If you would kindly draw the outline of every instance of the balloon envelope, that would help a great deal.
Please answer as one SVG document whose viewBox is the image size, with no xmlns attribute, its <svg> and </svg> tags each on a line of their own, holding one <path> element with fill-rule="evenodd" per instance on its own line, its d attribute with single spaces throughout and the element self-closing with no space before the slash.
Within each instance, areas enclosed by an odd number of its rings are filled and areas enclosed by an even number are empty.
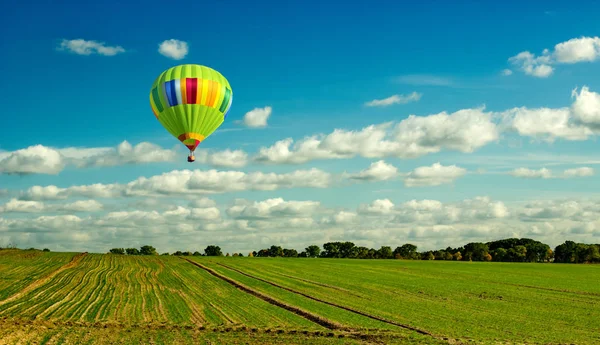
<svg viewBox="0 0 600 345">
<path fill-rule="evenodd" d="M 232 104 L 232 89 L 226 78 L 217 71 L 205 66 L 193 64 L 184 64 L 167 69 L 158 76 L 152 86 L 150 93 L 150 104 L 155 116 L 165 129 L 184 144 L 192 153 L 200 143 L 214 132 L 223 122 Z"/>
</svg>

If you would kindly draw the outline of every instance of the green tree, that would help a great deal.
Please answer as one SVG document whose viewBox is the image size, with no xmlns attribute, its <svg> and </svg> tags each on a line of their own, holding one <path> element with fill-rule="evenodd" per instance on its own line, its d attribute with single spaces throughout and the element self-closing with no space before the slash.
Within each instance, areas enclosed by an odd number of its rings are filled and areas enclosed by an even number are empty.
<svg viewBox="0 0 600 345">
<path fill-rule="evenodd" d="M 193 256 L 202 256 L 202 255 L 199 251 L 195 251 L 193 254 Z"/>
<path fill-rule="evenodd" d="M 273 257 L 282 257 L 284 254 L 283 248 L 280 246 L 278 246 L 272 245 L 268 251 L 268 256 Z"/>
<path fill-rule="evenodd" d="M 493 254 L 494 260 L 495 261 L 503 261 L 506 259 L 507 255 L 507 250 L 504 248 L 498 248 L 494 250 L 494 256 Z"/>
<path fill-rule="evenodd" d="M 417 246 L 408 243 L 396 248 L 393 253 L 394 255 L 399 254 L 404 259 L 418 259 Z"/>
<path fill-rule="evenodd" d="M 110 249 L 110 251 L 111 254 L 115 254 L 124 255 L 125 253 L 125 249 L 123 248 L 114 248 Z"/>
<path fill-rule="evenodd" d="M 140 248 L 140 255 L 157 255 L 157 252 L 155 248 L 149 245 L 145 245 Z"/>
<path fill-rule="evenodd" d="M 140 254 L 138 249 L 136 248 L 127 248 L 126 251 L 127 255 L 138 255 Z"/>
<path fill-rule="evenodd" d="M 49 252 L 51 251 L 47 248 L 45 248 L 44 247 L 43 252 Z"/>
<path fill-rule="evenodd" d="M 321 248 L 319 246 L 315 245 L 311 245 L 306 248 L 305 249 L 306 255 L 311 258 L 315 258 L 319 256 L 321 252 Z"/>
<path fill-rule="evenodd" d="M 283 249 L 283 256 L 286 257 L 298 257 L 298 252 L 294 249 Z"/>
<path fill-rule="evenodd" d="M 208 245 L 204 250 L 206 256 L 223 256 L 222 252 L 220 247 L 215 245 Z"/>
<path fill-rule="evenodd" d="M 379 250 L 379 254 L 380 258 L 385 259 L 390 259 L 394 257 L 394 255 L 390 246 L 382 246 Z"/>
</svg>

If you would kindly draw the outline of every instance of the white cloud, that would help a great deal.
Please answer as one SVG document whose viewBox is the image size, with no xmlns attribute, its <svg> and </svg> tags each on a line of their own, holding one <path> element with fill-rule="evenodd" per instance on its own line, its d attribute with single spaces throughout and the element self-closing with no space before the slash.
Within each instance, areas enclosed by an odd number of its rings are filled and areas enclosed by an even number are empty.
<svg viewBox="0 0 600 345">
<path fill-rule="evenodd" d="M 406 242 L 415 243 L 420 251 L 461 245 L 473 241 L 486 241 L 511 237 L 527 237 L 537 239 L 554 246 L 568 239 L 583 242 L 593 242 L 600 234 L 600 200 L 588 200 L 574 199 L 531 201 L 524 205 L 516 204 L 508 205 L 485 196 L 448 203 L 427 199 L 414 199 L 394 204 L 390 199 L 379 199 L 367 204 L 360 204 L 355 211 L 343 208 L 328 208 L 316 201 L 287 200 L 276 198 L 255 201 L 238 199 L 223 212 L 208 199 L 202 200 L 200 207 L 172 206 L 166 211 L 125 209 L 105 214 L 93 213 L 86 217 L 63 215 L 32 217 L 26 214 L 20 218 L 0 218 L 1 241 L 17 242 L 20 247 L 48 247 L 52 250 L 105 252 L 115 246 L 137 247 L 146 244 L 154 245 L 160 252 L 180 250 L 202 250 L 207 244 L 218 244 L 226 252 L 246 252 L 268 247 L 273 244 L 300 250 L 311 244 L 322 244 L 329 241 L 342 240 L 352 241 L 357 245 L 377 248 L 382 245 L 398 246 Z"/>
<path fill-rule="evenodd" d="M 272 108 L 269 106 L 262 108 L 256 108 L 248 112 L 244 115 L 243 122 L 247 127 L 256 128 L 266 127 L 268 119 L 272 113 Z"/>
<path fill-rule="evenodd" d="M 528 51 L 524 51 L 510 58 L 509 61 L 520 68 L 526 74 L 541 78 L 545 78 L 549 76 L 553 73 L 554 69 L 551 65 L 562 64 L 571 64 L 583 62 L 595 62 L 600 56 L 600 37 L 580 37 L 556 44 L 552 53 L 547 49 L 544 50 L 541 56 L 536 56 Z"/>
<path fill-rule="evenodd" d="M 79 200 L 72 203 L 62 204 L 59 203 L 47 204 L 43 202 L 31 200 L 21 200 L 13 198 L 3 205 L 0 205 L 0 213 L 29 213 L 52 212 L 96 212 L 102 210 L 103 205 L 97 201 L 93 200 Z"/>
<path fill-rule="evenodd" d="M 141 177 L 123 186 L 121 191 L 128 196 L 165 195 L 206 194 L 251 190 L 274 190 L 284 188 L 296 188 L 301 187 L 324 188 L 329 187 L 331 180 L 330 174 L 314 168 L 309 170 L 299 170 L 283 174 L 256 172 L 247 173 L 239 171 L 195 170 L 176 170 L 149 178 Z"/>
<path fill-rule="evenodd" d="M 411 102 L 415 102 L 421 100 L 422 94 L 415 92 L 410 93 L 412 94 L 406 95 L 402 95 L 396 94 L 384 99 L 377 100 L 373 100 L 365 103 L 366 106 L 371 107 L 382 107 L 389 106 L 395 104 L 406 104 Z"/>
<path fill-rule="evenodd" d="M 541 178 L 545 179 L 552 178 L 552 174 L 550 170 L 544 168 L 537 170 L 533 170 L 526 168 L 518 168 L 513 171 L 509 173 L 515 177 L 530 178 Z"/>
<path fill-rule="evenodd" d="M 348 174 L 347 177 L 351 179 L 359 180 L 372 181 L 381 181 L 388 180 L 392 179 L 398 175 L 398 169 L 394 166 L 385 162 L 384 160 L 380 160 L 373 163 L 366 169 L 356 174 Z"/>
<path fill-rule="evenodd" d="M 563 171 L 562 175 L 555 175 L 553 172 L 546 168 L 542 168 L 538 170 L 534 170 L 526 168 L 518 168 L 508 173 L 516 177 L 534 179 L 568 178 L 585 177 L 593 176 L 595 173 L 594 169 L 589 167 L 580 167 L 578 168 L 567 169 Z"/>
<path fill-rule="evenodd" d="M 75 39 L 71 40 L 63 39 L 60 45 L 57 49 L 60 50 L 67 50 L 73 53 L 80 55 L 86 55 L 97 54 L 107 56 L 112 56 L 126 52 L 124 48 L 120 46 L 106 46 L 104 42 L 98 42 L 93 40 Z"/>
<path fill-rule="evenodd" d="M 432 186 L 436 186 L 444 184 L 448 184 L 465 175 L 467 171 L 463 168 L 457 167 L 456 165 L 444 166 L 438 162 L 430 166 L 419 167 L 406 175 L 404 182 L 407 187 Z"/>
<path fill-rule="evenodd" d="M 298 170 L 283 174 L 256 172 L 247 173 L 239 171 L 197 170 L 176 170 L 147 178 L 141 177 L 126 184 L 100 184 L 73 186 L 65 188 L 61 188 L 54 186 L 34 186 L 21 193 L 20 199 L 32 201 L 65 199 L 71 197 L 108 198 L 150 196 L 196 195 L 222 193 L 251 190 L 270 191 L 285 188 L 327 188 L 331 183 L 331 174 L 314 168 L 309 170 Z"/>
<path fill-rule="evenodd" d="M 600 130 L 600 94 L 589 91 L 589 88 L 584 86 L 578 94 L 576 89 L 573 90 L 572 95 L 575 99 L 571 106 L 570 110 L 572 114 L 572 117 L 576 123 L 586 126 L 594 130 Z"/>
<path fill-rule="evenodd" d="M 12 199 L 0 207 L 0 213 L 17 212 L 25 212 L 30 213 L 41 212 L 45 209 L 45 205 L 43 203 L 36 201 L 28 201 L 22 200 Z"/>
<path fill-rule="evenodd" d="M 77 153 L 89 151 L 85 149 L 64 149 L 60 151 L 67 161 L 78 167 L 92 167 L 113 166 L 131 164 L 138 164 L 160 162 L 170 162 L 176 160 L 176 150 L 162 149 L 161 147 L 147 142 L 143 142 L 133 146 L 128 141 L 124 141 L 115 148 L 108 148 L 101 151 L 97 148 L 95 153 L 88 156 L 80 155 Z"/>
<path fill-rule="evenodd" d="M 95 200 L 79 200 L 72 203 L 65 204 L 58 207 L 58 210 L 72 212 L 95 212 L 103 210 L 103 205 L 99 202 Z"/>
<path fill-rule="evenodd" d="M 568 169 L 563 172 L 563 176 L 568 178 L 573 177 L 585 177 L 592 176 L 595 174 L 595 170 L 593 168 L 587 167 L 582 167 L 578 168 Z"/>
<path fill-rule="evenodd" d="M 513 74 L 513 71 L 509 69 L 505 69 L 500 73 L 504 76 L 509 76 Z"/>
<path fill-rule="evenodd" d="M 589 128 L 573 123 L 571 113 L 568 108 L 561 108 L 557 109 L 547 108 L 542 108 L 530 109 L 523 107 L 519 108 L 515 108 L 499 113 L 499 117 L 503 118 L 504 126 L 507 130 L 516 132 L 522 136 L 527 136 L 551 142 L 558 138 L 569 140 L 585 140 L 594 133 Z"/>
<path fill-rule="evenodd" d="M 231 150 L 227 149 L 227 150 L 210 153 L 209 151 L 205 150 L 196 150 L 195 156 L 197 162 L 202 163 L 209 164 L 213 166 L 218 167 L 239 168 L 243 167 L 247 164 L 248 160 L 248 154 L 242 150 Z"/>
<path fill-rule="evenodd" d="M 551 57 L 546 49 L 542 56 L 537 57 L 533 54 L 528 51 L 522 52 L 510 58 L 509 57 L 509 62 L 520 67 L 520 68 L 525 74 L 537 77 L 544 78 L 549 77 L 553 73 L 554 69 L 550 66 L 551 62 Z"/>
<path fill-rule="evenodd" d="M 274 198 L 258 202 L 254 202 L 250 203 L 244 200 L 238 200 L 237 204 L 231 207 L 227 210 L 227 214 L 231 217 L 237 219 L 258 219 L 276 217 L 296 217 L 309 216 L 315 212 L 320 206 L 320 202 L 310 201 L 286 201 L 281 198 Z"/>
<path fill-rule="evenodd" d="M 166 40 L 159 44 L 158 52 L 162 55 L 170 58 L 176 60 L 180 60 L 184 58 L 188 53 L 189 48 L 187 42 L 174 39 Z"/>
<path fill-rule="evenodd" d="M 5 152 L 0 153 L 0 173 L 11 174 L 32 174 L 36 173 L 47 174 L 57 174 L 65 168 L 65 163 L 59 152 L 53 149 L 45 147 L 41 145 L 37 145 L 7 153 Z"/>
<path fill-rule="evenodd" d="M 554 48 L 554 56 L 557 62 L 569 64 L 581 62 L 592 62 L 597 60 L 600 55 L 600 37 L 582 37 L 580 38 L 574 38 L 558 44 Z"/>
<path fill-rule="evenodd" d="M 357 210 L 359 214 L 374 215 L 382 215 L 391 214 L 394 209 L 394 204 L 391 200 L 387 199 L 378 199 L 369 204 L 363 204 L 359 206 Z"/>
<path fill-rule="evenodd" d="M 125 165 L 133 165 L 166 162 L 174 162 L 186 156 L 176 150 L 176 146 L 172 149 L 165 149 L 152 143 L 142 142 L 133 147 L 128 141 L 124 141 L 116 147 L 80 148 L 81 147 L 53 148 L 40 145 L 31 146 L 27 148 L 10 152 L 0 152 L 0 174 L 57 174 L 69 166 L 77 168 L 106 167 Z M 237 168 L 245 166 L 248 160 L 248 154 L 241 150 L 227 150 L 220 151 L 197 150 L 196 154 L 198 163 L 209 164 L 216 167 L 226 167 Z"/>
<path fill-rule="evenodd" d="M 352 158 L 356 155 L 368 158 L 396 157 L 401 158 L 415 158 L 430 153 L 435 153 L 445 149 L 463 152 L 471 152 L 498 138 L 498 132 L 495 124 L 491 122 L 491 113 L 483 113 L 483 109 L 464 109 L 451 114 L 445 112 L 428 116 L 418 116 L 412 115 L 398 123 L 392 129 L 392 123 L 385 123 L 366 127 L 358 131 L 352 131 L 337 129 L 327 135 L 316 135 L 302 139 L 293 145 L 293 139 L 289 138 L 277 142 L 269 147 L 262 147 L 254 160 L 266 163 L 295 164 L 303 163 L 316 159 Z"/>
</svg>

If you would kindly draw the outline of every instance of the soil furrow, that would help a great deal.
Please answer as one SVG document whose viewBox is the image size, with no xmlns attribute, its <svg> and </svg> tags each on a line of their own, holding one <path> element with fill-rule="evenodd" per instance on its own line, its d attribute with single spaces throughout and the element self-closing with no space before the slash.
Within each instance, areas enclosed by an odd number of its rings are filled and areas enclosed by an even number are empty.
<svg viewBox="0 0 600 345">
<path fill-rule="evenodd" d="M 331 285 L 313 281 L 311 280 L 301 278 L 281 273 L 275 273 L 282 276 L 283 276 L 300 281 L 301 281 L 319 286 L 325 287 L 336 290 L 345 292 L 345 293 L 364 299 L 370 299 L 365 297 L 358 294 L 354 293 L 349 290 L 338 287 Z"/>
<path fill-rule="evenodd" d="M 205 266 L 191 260 L 184 258 L 183 259 L 196 266 L 206 271 L 212 275 L 232 285 L 240 290 L 259 298 L 271 304 L 287 310 L 319 325 L 332 330 L 341 329 L 350 329 L 340 324 L 299 308 L 285 303 L 265 294 L 250 288 Z"/>
<path fill-rule="evenodd" d="M 340 305 L 317 298 L 309 295 L 275 283 L 269 281 L 249 274 L 237 269 L 228 266 L 220 263 L 217 264 L 230 270 L 234 271 L 243 275 L 279 288 L 302 296 L 318 302 L 319 302 L 342 309 L 347 311 L 379 321 L 417 332 L 417 333 L 430 336 L 438 338 L 430 332 L 408 325 L 389 320 L 373 315 L 348 307 Z"/>
</svg>

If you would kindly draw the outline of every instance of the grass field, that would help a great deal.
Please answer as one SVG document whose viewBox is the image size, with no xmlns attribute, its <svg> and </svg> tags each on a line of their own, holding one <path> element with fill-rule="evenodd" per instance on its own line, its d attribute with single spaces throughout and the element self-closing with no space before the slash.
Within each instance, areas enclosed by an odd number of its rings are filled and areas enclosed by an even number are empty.
<svg viewBox="0 0 600 345">
<path fill-rule="evenodd" d="M 529 264 L 435 261 L 210 257 L 134 256 L 2 250 L 0 254 L 0 344 L 167 344 L 188 343 L 211 344 L 452 344 L 462 343 L 503 344 L 600 344 L 600 265 Z"/>
</svg>

